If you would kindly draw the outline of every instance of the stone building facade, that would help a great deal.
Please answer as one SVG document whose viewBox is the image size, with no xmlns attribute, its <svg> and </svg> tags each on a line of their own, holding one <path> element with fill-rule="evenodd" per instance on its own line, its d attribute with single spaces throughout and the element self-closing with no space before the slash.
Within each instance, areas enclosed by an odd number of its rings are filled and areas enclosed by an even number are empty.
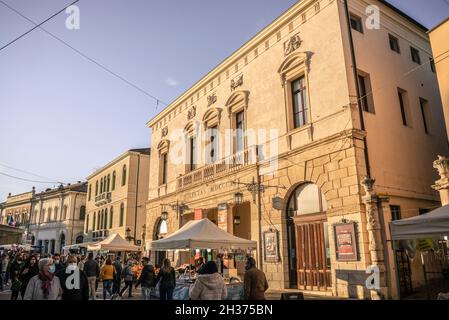
<svg viewBox="0 0 449 320">
<path fill-rule="evenodd" d="M 438 154 L 448 152 L 447 139 L 435 74 L 427 62 L 432 56 L 426 29 L 384 1 L 350 1 L 346 12 L 345 1 L 329 0 L 304 0 L 296 4 L 205 76 L 147 124 L 151 130 L 152 166 L 146 208 L 146 234 L 157 240 L 177 230 L 189 220 L 207 217 L 229 232 L 258 242 L 258 249 L 252 252 L 265 273 L 272 289 L 297 289 L 318 294 L 359 298 L 395 298 L 400 290 L 392 243 L 389 238 L 388 223 L 393 219 L 409 217 L 439 205 L 438 194 L 430 187 L 437 178 L 431 164 Z M 367 28 L 367 5 L 374 5 L 379 9 L 380 27 L 376 29 Z M 368 289 L 365 285 L 369 266 L 380 271 L 380 288 Z M 416 261 L 409 261 L 414 286 L 423 281 Z M 183 260 L 174 254 L 169 256 L 176 264 Z M 168 212 L 168 219 L 161 220 L 162 212 Z M 419 72 L 410 72 L 419 65 Z M 159 261 L 159 254 L 151 253 Z"/>
<path fill-rule="evenodd" d="M 103 239 L 111 234 L 116 233 L 125 238 L 127 235 L 127 228 L 130 237 L 137 241 L 142 241 L 143 233 L 143 227 L 145 223 L 145 205 L 148 195 L 148 184 L 150 165 L 150 149 L 132 149 L 124 153 L 103 167 L 96 171 L 87 178 L 88 183 L 87 202 L 87 215 L 84 230 L 85 237 L 90 241 L 97 241 Z"/>
<path fill-rule="evenodd" d="M 83 228 L 86 211 L 86 198 L 87 184 L 79 182 L 75 184 L 71 184 L 53 189 L 48 189 L 40 193 L 36 193 L 33 199 L 33 208 L 30 221 L 29 230 L 31 238 L 31 244 L 40 247 L 41 252 L 49 254 L 59 253 L 63 253 L 63 246 L 84 242 Z"/>
</svg>

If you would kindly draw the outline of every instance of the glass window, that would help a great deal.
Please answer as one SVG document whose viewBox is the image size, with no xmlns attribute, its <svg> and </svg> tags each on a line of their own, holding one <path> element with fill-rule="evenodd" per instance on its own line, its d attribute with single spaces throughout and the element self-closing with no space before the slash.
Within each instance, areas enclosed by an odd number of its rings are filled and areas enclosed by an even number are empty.
<svg viewBox="0 0 449 320">
<path fill-rule="evenodd" d="M 307 94 L 305 78 L 306 77 L 302 76 L 300 78 L 292 82 L 292 87 L 293 109 L 293 122 L 294 128 L 300 128 L 308 123 L 308 118 L 307 111 L 308 113 L 307 100 Z"/>
<path fill-rule="evenodd" d="M 390 34 L 389 33 L 389 37 L 390 49 L 395 52 L 400 53 L 400 49 L 399 42 L 398 38 Z"/>
<path fill-rule="evenodd" d="M 111 191 L 110 190 L 110 177 L 111 179 L 110 174 L 108 174 L 107 179 L 107 192 Z"/>
<path fill-rule="evenodd" d="M 401 114 L 403 125 L 406 126 L 408 125 L 406 107 L 406 96 L 407 92 L 403 90 L 398 88 L 398 95 L 400 107 Z"/>
<path fill-rule="evenodd" d="M 236 113 L 235 117 L 236 123 L 236 137 L 235 146 L 236 152 L 240 152 L 240 151 L 244 150 L 244 111 L 239 111 L 241 112 Z"/>
<path fill-rule="evenodd" d="M 434 59 L 431 57 L 429 57 L 431 71 L 434 73 L 436 72 L 436 68 Z"/>
<path fill-rule="evenodd" d="M 210 164 L 214 163 L 217 159 L 218 153 L 218 142 L 217 127 L 210 127 L 212 128 L 208 128 L 207 132 L 208 140 L 208 146 L 206 149 L 206 155 L 207 163 Z"/>
<path fill-rule="evenodd" d="M 96 181 L 95 192 L 95 196 L 99 195 L 98 194 L 98 188 L 99 184 L 98 186 L 98 180 Z"/>
<path fill-rule="evenodd" d="M 120 215 L 119 226 L 122 227 L 124 223 L 124 204 L 122 203 L 120 207 Z"/>
<path fill-rule="evenodd" d="M 96 226 L 96 213 L 94 212 L 93 216 L 93 220 L 92 229 L 93 231 L 97 229 L 95 228 Z"/>
<path fill-rule="evenodd" d="M 410 47 L 411 51 L 411 55 L 412 61 L 418 64 L 421 64 L 420 54 L 418 50 L 416 48 L 412 47 Z"/>
<path fill-rule="evenodd" d="M 91 188 L 92 190 L 92 186 L 93 185 L 89 184 L 88 199 L 88 201 L 91 201 L 91 190 L 92 192 Z"/>
<path fill-rule="evenodd" d="M 394 205 L 390 205 L 391 216 L 391 220 L 393 221 L 400 220 L 401 218 L 401 210 L 400 206 Z"/>
<path fill-rule="evenodd" d="M 127 169 L 125 164 L 122 169 L 122 186 L 125 186 L 126 182 L 127 174 Z"/>
<path fill-rule="evenodd" d="M 323 194 L 317 185 L 308 183 L 310 184 L 304 184 L 297 188 L 291 198 L 289 202 L 288 208 L 289 212 L 289 216 L 302 215 L 324 212 L 327 211 L 327 203 Z"/>
<path fill-rule="evenodd" d="M 112 229 L 113 225 L 113 207 L 111 207 L 110 210 L 109 226 L 109 229 Z"/>
<path fill-rule="evenodd" d="M 374 103 L 372 97 L 372 89 L 369 75 L 360 71 L 359 70 L 358 78 L 361 100 L 361 106 L 363 111 L 367 112 L 374 113 Z"/>
<path fill-rule="evenodd" d="M 196 156 L 197 150 L 196 141 L 196 137 L 191 137 L 189 138 L 190 160 L 189 166 L 190 164 L 190 171 L 192 171 L 196 169 L 197 159 L 197 154 Z"/>
<path fill-rule="evenodd" d="M 107 229 L 108 223 L 107 225 L 108 215 L 108 210 L 106 207 L 104 214 L 104 218 L 103 229 Z"/>
<path fill-rule="evenodd" d="M 429 112 L 428 108 L 428 104 L 426 100 L 422 98 L 420 98 L 420 105 L 423 122 L 424 130 L 426 134 L 429 134 L 428 112 Z"/>
<path fill-rule="evenodd" d="M 88 233 L 89 223 L 89 215 L 87 215 L 86 220 L 85 227 L 86 225 L 85 229 L 85 233 Z"/>
<path fill-rule="evenodd" d="M 352 14 L 350 16 L 350 20 L 351 28 L 361 33 L 363 33 L 362 19 L 359 17 Z"/>
<path fill-rule="evenodd" d="M 112 180 L 112 191 L 116 190 L 115 189 L 116 177 L 116 173 L 117 172 L 113 171 Z"/>
<path fill-rule="evenodd" d="M 164 154 L 161 154 L 160 159 L 160 185 L 163 185 L 167 183 L 167 176 L 168 156 L 165 152 Z"/>
<path fill-rule="evenodd" d="M 84 220 L 85 218 L 86 212 L 86 208 L 85 206 L 81 206 L 80 209 L 79 221 L 80 220 Z"/>
</svg>

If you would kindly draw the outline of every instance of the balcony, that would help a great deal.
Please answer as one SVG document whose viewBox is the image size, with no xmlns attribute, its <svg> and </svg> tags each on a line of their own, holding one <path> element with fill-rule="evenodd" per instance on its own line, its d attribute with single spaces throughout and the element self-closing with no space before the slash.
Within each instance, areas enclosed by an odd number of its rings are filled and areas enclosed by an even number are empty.
<svg viewBox="0 0 449 320">
<path fill-rule="evenodd" d="M 112 196 L 111 192 L 105 192 L 95 197 L 95 204 L 98 208 L 99 207 L 106 204 L 111 202 L 112 200 Z"/>
<path fill-rule="evenodd" d="M 257 160 L 257 145 L 249 148 L 222 159 L 212 164 L 207 165 L 181 176 L 177 180 L 177 190 L 180 190 L 201 183 L 207 182 L 216 178 L 239 170 L 249 165 L 255 164 Z"/>
<path fill-rule="evenodd" d="M 93 241 L 100 241 L 109 236 L 109 230 L 99 230 L 95 231 L 90 231 L 89 234 L 89 238 Z"/>
</svg>

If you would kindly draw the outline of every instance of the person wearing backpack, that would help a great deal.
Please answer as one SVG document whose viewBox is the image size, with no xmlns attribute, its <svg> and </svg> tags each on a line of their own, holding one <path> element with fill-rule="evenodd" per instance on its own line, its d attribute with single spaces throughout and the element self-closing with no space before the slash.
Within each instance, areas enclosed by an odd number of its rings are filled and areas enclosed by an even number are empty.
<svg viewBox="0 0 449 320">
<path fill-rule="evenodd" d="M 151 291 L 155 288 L 156 284 L 156 278 L 155 271 L 153 265 L 151 265 L 148 257 L 144 257 L 143 259 L 142 257 L 143 264 L 143 268 L 141 272 L 141 274 L 135 286 L 136 289 L 140 284 L 142 288 L 142 294 L 143 300 L 150 300 Z"/>
<path fill-rule="evenodd" d="M 120 297 L 127 289 L 129 289 L 128 294 L 128 298 L 132 298 L 132 289 L 134 274 L 132 270 L 132 261 L 128 261 L 127 265 L 123 271 L 122 273 L 122 277 L 124 278 L 125 285 L 119 293 Z"/>
</svg>

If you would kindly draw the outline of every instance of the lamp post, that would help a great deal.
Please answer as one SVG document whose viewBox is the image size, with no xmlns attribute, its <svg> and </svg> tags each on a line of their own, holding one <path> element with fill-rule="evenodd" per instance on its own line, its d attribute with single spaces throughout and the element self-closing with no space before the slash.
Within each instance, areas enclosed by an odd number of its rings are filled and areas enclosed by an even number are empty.
<svg viewBox="0 0 449 320">
<path fill-rule="evenodd" d="M 128 226 L 125 232 L 125 237 L 128 242 L 130 242 L 135 239 L 132 235 L 131 237 L 131 230 Z"/>
</svg>

